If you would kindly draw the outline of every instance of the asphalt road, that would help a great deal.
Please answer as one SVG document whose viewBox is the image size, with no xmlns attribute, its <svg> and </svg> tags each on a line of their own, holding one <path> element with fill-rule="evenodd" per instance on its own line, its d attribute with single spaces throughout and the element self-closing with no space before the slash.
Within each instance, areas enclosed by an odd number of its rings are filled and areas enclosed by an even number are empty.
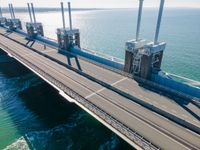
<svg viewBox="0 0 200 150">
<path fill-rule="evenodd" d="M 106 112 L 131 129 L 135 131 L 147 139 L 154 144 L 163 149 L 200 149 L 200 136 L 157 114 L 141 106 L 109 89 L 59 64 L 48 59 L 13 41 L 2 36 L 0 36 L 0 46 L 6 45 L 10 49 L 45 72 L 46 72 L 56 79 L 82 96 Z M 82 59 L 79 59 L 79 61 L 82 71 L 121 90 L 126 92 L 144 101 L 154 105 L 172 114 L 182 118 L 200 127 L 200 123 L 198 119 L 200 115 L 200 111 L 198 107 L 191 103 L 188 103 L 181 105 L 175 101 L 166 97 L 145 89 L 141 87 L 133 80 L 111 71 L 100 67 Z M 42 52 L 63 62 L 67 63 L 67 60 L 65 56 L 58 53 L 56 49 L 51 48 L 47 46 L 45 50 L 43 45 L 39 43 L 35 43 L 32 47 L 37 50 Z M 8 36 L 25 44 L 27 41 L 20 35 L 13 33 Z M 72 67 L 77 68 L 76 63 L 72 57 Z M 4 29 L 0 29 L 0 33 L 5 33 Z"/>
</svg>

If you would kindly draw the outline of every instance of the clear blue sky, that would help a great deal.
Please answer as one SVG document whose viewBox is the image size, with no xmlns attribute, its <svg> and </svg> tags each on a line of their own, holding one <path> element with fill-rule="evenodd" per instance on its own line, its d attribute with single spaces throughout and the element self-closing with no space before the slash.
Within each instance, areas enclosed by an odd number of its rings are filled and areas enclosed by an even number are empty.
<svg viewBox="0 0 200 150">
<path fill-rule="evenodd" d="M 137 4 L 138 0 L 68 0 L 71 1 L 72 2 L 72 6 L 75 8 L 128 8 L 137 7 Z M 26 6 L 27 1 L 28 2 L 33 2 L 36 6 L 45 7 L 59 7 L 60 5 L 59 6 L 60 1 L 68 2 L 67 1 L 67 0 L 0 0 L 0 3 L 1 7 L 5 7 L 10 2 L 14 4 L 14 6 L 21 6 L 19 7 Z M 196 7 L 200 8 L 200 0 L 165 0 L 166 7 Z M 144 6 L 147 7 L 157 7 L 159 3 L 160 0 L 144 0 Z"/>
</svg>

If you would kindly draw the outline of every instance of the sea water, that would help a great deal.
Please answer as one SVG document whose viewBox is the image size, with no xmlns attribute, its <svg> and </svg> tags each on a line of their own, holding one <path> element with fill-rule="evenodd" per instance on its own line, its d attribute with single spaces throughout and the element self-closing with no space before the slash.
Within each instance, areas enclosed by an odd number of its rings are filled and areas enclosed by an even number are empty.
<svg viewBox="0 0 200 150">
<path fill-rule="evenodd" d="M 15 61 L 5 56 L 0 63 L 0 149 L 88 149 L 132 149 L 129 145 L 76 105 L 69 103 L 64 99 L 51 87 L 30 71 Z M 167 42 L 167 47 L 164 53 L 164 57 L 162 67 L 164 71 L 186 77 L 200 82 L 200 9 L 165 9 L 162 22 L 159 40 Z M 136 21 L 137 11 L 129 9 L 113 9 L 109 10 L 78 11 L 72 12 L 73 18 L 73 26 L 80 29 L 81 35 L 81 47 L 96 51 L 100 53 L 111 55 L 124 60 L 124 54 L 125 42 L 135 38 Z M 45 35 L 50 38 L 56 39 L 56 28 L 62 27 L 61 12 L 48 12 L 36 13 L 37 20 L 43 22 Z M 143 14 L 140 37 L 150 41 L 153 40 L 155 31 L 157 14 L 157 9 L 146 9 Z M 30 21 L 27 13 L 17 13 L 16 16 L 23 20 L 23 27 L 26 21 Z"/>
</svg>

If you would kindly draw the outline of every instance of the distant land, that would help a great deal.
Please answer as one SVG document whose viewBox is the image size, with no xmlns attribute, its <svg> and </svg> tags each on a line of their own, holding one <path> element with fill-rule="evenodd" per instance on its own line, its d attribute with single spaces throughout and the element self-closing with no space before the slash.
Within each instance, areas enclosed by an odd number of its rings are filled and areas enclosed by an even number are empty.
<svg viewBox="0 0 200 150">
<path fill-rule="evenodd" d="M 101 10 L 119 9 L 137 9 L 135 8 L 72 8 L 72 11 L 86 11 Z M 35 7 L 35 11 L 40 12 L 55 12 L 60 11 L 61 8 L 57 8 L 41 7 Z M 17 12 L 28 12 L 28 8 L 26 7 L 14 7 L 14 11 Z M 200 9 L 200 8 L 196 8 L 182 7 L 166 7 L 166 9 Z M 9 11 L 8 7 L 2 7 L 2 12 L 4 13 L 8 13 Z M 155 9 L 155 7 L 146 7 L 146 9 Z M 64 10 L 68 10 L 67 8 Z"/>
<path fill-rule="evenodd" d="M 49 8 L 39 7 L 35 7 L 35 11 L 39 12 L 43 12 L 52 11 L 50 12 L 60 11 L 60 8 Z M 100 8 L 73 8 L 72 11 L 84 11 L 99 10 L 104 10 Z M 13 11 L 18 12 L 28 12 L 28 9 L 25 7 L 18 7 L 13 9 L 15 10 Z M 9 9 L 5 7 L 3 8 L 2 9 L 3 14 L 4 13 L 8 13 L 9 11 Z M 67 10 L 69 9 L 64 9 Z"/>
</svg>

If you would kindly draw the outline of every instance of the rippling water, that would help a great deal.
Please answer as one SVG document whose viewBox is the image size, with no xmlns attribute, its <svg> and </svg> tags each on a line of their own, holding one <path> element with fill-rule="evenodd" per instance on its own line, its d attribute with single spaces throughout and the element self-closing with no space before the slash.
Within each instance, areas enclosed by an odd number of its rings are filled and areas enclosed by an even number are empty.
<svg viewBox="0 0 200 150">
<path fill-rule="evenodd" d="M 164 12 L 162 22 L 160 36 L 160 41 L 164 41 L 167 42 L 167 47 L 164 56 L 162 67 L 163 70 L 172 73 L 196 80 L 200 81 L 200 37 L 199 39 L 200 31 L 200 9 L 178 9 L 166 8 Z M 137 15 L 137 11 L 133 9 L 117 9 L 115 10 L 87 11 L 77 11 L 72 13 L 73 17 L 73 23 L 74 27 L 79 28 L 81 32 L 81 43 L 82 47 L 97 51 L 102 53 L 111 55 L 119 58 L 124 59 L 124 55 L 125 41 L 135 38 L 136 20 Z M 45 35 L 51 38 L 56 39 L 56 28 L 60 27 L 62 26 L 61 19 L 61 12 L 49 12 L 47 13 L 36 13 L 37 20 L 42 22 L 44 26 Z M 141 38 L 149 40 L 153 40 L 155 29 L 158 9 L 144 9 L 141 28 Z M 15 15 L 18 17 L 24 22 L 29 21 L 28 14 L 21 13 Z M 66 21 L 68 16 L 66 12 Z M 67 26 L 68 24 L 67 20 L 66 22 Z"/>
<path fill-rule="evenodd" d="M 69 103 L 58 94 L 54 89 L 44 82 L 34 74 L 18 63 L 7 58 L 7 62 L 0 62 L 0 149 L 6 148 L 6 150 L 15 149 L 35 149 L 39 150 L 48 149 L 110 149 L 124 149 L 126 148 L 131 149 L 131 147 L 104 126 L 74 104 Z"/>
<path fill-rule="evenodd" d="M 0 149 L 66 149 L 119 149 L 119 150 L 132 148 L 117 136 L 77 106 L 69 103 L 57 94 L 59 93 L 27 69 L 15 61 L 5 56 L 0 51 Z M 169 43 L 164 55 L 163 66 L 163 70 L 200 81 L 200 18 L 200 9 L 166 9 L 162 24 L 160 39 Z M 94 50 L 103 53 L 112 55 L 119 58 L 124 58 L 124 45 L 125 41 L 134 38 L 135 30 L 136 10 L 124 9 L 120 10 L 86 11 L 73 12 L 73 25 L 81 29 L 81 41 L 82 47 Z M 39 21 L 43 21 L 46 36 L 56 39 L 55 29 L 61 26 L 61 14 L 57 12 L 50 13 L 40 13 L 36 14 Z M 157 14 L 157 10 L 147 9 L 144 13 L 141 35 L 147 39 L 153 39 L 153 36 Z M 28 14 L 21 13 L 15 15 L 20 17 L 24 22 L 28 20 Z"/>
</svg>

